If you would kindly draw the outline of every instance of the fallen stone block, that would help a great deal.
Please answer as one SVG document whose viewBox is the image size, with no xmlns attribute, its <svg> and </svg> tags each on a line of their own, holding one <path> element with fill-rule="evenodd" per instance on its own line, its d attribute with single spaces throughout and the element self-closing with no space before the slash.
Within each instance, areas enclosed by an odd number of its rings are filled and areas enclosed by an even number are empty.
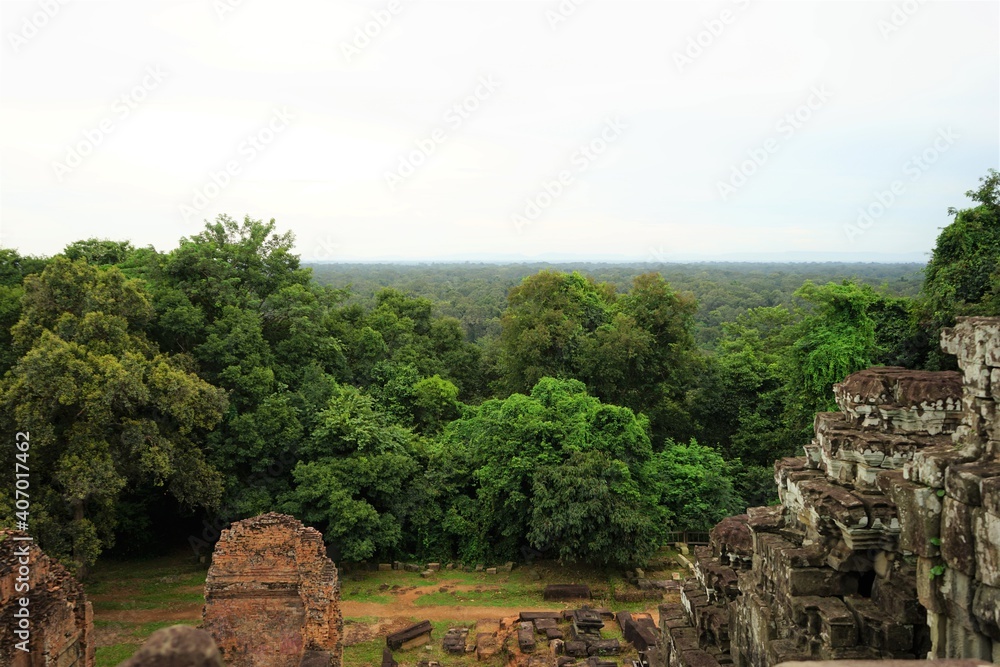
<svg viewBox="0 0 1000 667">
<path fill-rule="evenodd" d="M 533 624 L 529 622 L 521 622 L 517 631 L 517 638 L 519 649 L 525 653 L 530 653 L 534 651 L 536 647 Z"/>
<path fill-rule="evenodd" d="M 521 611 L 519 615 L 519 621 L 536 621 L 540 619 L 550 619 L 557 621 L 563 618 L 563 613 L 559 611 Z"/>
<path fill-rule="evenodd" d="M 475 651 L 477 660 L 483 661 L 491 658 L 498 653 L 500 646 L 497 638 L 494 633 L 486 632 L 479 632 L 476 637 L 476 647 Z"/>
<path fill-rule="evenodd" d="M 412 625 L 386 637 L 386 643 L 389 648 L 393 650 L 406 650 L 431 642 L 432 626 L 430 621 L 424 621 Z"/>
<path fill-rule="evenodd" d="M 588 646 L 588 654 L 594 656 L 599 656 L 618 655 L 621 651 L 620 643 L 618 639 L 601 639 L 591 642 Z"/>
<path fill-rule="evenodd" d="M 469 632 L 467 628 L 450 628 L 446 633 L 442 641 L 442 647 L 445 652 L 455 654 L 464 654 L 466 651 L 467 636 Z"/>
<path fill-rule="evenodd" d="M 554 601 L 580 599 L 589 599 L 591 595 L 588 585 L 574 584 L 548 584 L 543 591 L 543 600 L 548 601 Z"/>
<path fill-rule="evenodd" d="M 533 621 L 536 632 L 544 634 L 546 629 L 557 628 L 557 621 L 552 618 L 540 618 Z"/>
</svg>

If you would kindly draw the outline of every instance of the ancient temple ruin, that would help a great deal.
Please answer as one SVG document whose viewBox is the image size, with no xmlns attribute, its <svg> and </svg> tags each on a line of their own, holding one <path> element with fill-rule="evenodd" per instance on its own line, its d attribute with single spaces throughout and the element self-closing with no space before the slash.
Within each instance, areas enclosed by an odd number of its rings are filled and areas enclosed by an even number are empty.
<svg viewBox="0 0 1000 667">
<path fill-rule="evenodd" d="M 93 667 L 95 651 L 92 603 L 87 601 L 82 587 L 64 567 L 44 554 L 24 532 L 0 529 L 0 665 L 12 667 L 46 666 L 69 667 Z"/>
<path fill-rule="evenodd" d="M 747 515 L 725 519 L 711 533 L 711 546 L 695 550 L 695 578 L 684 584 L 681 603 L 660 607 L 660 642 L 653 654 L 653 664 L 690 667 L 767 667 L 791 660 L 974 658 L 1000 663 L 1000 427 L 995 410 L 1000 396 L 1000 318 L 965 318 L 942 334 L 942 348 L 957 356 L 961 372 L 925 372 L 875 367 L 852 375 L 834 388 L 839 412 L 817 414 L 814 439 L 801 457 L 779 460 L 774 467 L 781 505 L 749 509 Z"/>
<path fill-rule="evenodd" d="M 327 556 L 322 535 L 290 516 L 270 513 L 235 523 L 223 533 L 215 549 L 206 582 L 203 626 L 214 638 L 228 667 L 341 667 L 343 624 L 340 610 L 337 568 Z"/>
</svg>

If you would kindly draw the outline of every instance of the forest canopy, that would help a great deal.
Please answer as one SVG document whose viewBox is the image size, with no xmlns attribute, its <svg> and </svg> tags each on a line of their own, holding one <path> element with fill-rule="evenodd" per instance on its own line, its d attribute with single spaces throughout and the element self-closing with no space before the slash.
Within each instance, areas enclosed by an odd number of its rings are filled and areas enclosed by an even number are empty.
<svg viewBox="0 0 1000 667">
<path fill-rule="evenodd" d="M 642 564 L 673 530 L 705 530 L 726 515 L 772 501 L 771 463 L 809 441 L 815 412 L 831 409 L 831 386 L 850 373 L 877 363 L 938 370 L 954 363 L 936 347 L 940 330 L 961 315 L 1000 315 L 1000 175 L 992 169 L 941 233 L 928 265 L 840 264 L 766 265 L 301 265 L 292 236 L 270 221 L 221 216 L 168 252 L 106 239 L 82 239 L 54 257 L 28 257 L 0 248 L 0 419 L 6 432 L 31 431 L 32 526 L 43 549 L 81 571 L 103 554 L 146 554 L 178 540 L 204 552 L 227 522 L 271 510 L 286 511 L 322 530 L 336 558 L 351 560 L 420 558 L 502 562 L 530 554 L 602 565 Z M 13 522 L 15 501 L 8 487 L 0 491 L 0 515 Z M 0 457 L 12 470 L 15 448 L 4 448 Z"/>
</svg>

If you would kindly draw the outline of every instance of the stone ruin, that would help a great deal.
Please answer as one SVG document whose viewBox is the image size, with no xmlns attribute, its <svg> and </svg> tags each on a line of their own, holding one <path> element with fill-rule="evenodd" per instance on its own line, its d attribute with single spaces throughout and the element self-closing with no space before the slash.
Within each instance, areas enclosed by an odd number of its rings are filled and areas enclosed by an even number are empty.
<svg viewBox="0 0 1000 667">
<path fill-rule="evenodd" d="M 214 637 L 227 666 L 235 667 L 341 667 L 343 623 L 340 611 L 338 574 L 333 562 L 327 557 L 322 534 L 287 515 L 269 513 L 235 523 L 224 531 L 216 547 L 206 581 L 203 627 Z"/>
<path fill-rule="evenodd" d="M 87 600 L 82 587 L 62 565 L 45 555 L 22 531 L 0 530 L 0 665 L 12 667 L 93 667 L 95 651 L 92 604 Z M 23 625 L 24 609 L 27 609 L 28 653 L 16 647 L 25 638 L 16 634 Z M 25 608 L 21 603 L 22 599 L 29 601 Z"/>
<path fill-rule="evenodd" d="M 774 465 L 781 505 L 748 509 L 748 514 L 724 520 L 712 530 L 710 546 L 695 549 L 693 578 L 683 585 L 681 603 L 660 606 L 660 643 L 648 654 L 655 667 L 769 667 L 785 661 L 896 659 L 981 659 L 1000 663 L 1000 424 L 996 413 L 1000 392 L 1000 318 L 960 318 L 957 326 L 942 333 L 943 350 L 956 355 L 962 372 L 923 372 L 878 366 L 849 376 L 833 390 L 840 412 L 816 415 L 815 436 L 802 457 L 783 459 Z"/>
</svg>

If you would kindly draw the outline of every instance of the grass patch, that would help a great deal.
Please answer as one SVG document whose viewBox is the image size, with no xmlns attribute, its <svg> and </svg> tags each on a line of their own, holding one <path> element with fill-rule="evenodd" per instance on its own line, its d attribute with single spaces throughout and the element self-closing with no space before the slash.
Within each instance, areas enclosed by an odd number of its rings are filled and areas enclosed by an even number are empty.
<svg viewBox="0 0 1000 667">
<path fill-rule="evenodd" d="M 114 667 L 123 661 L 131 657 L 141 644 L 121 643 L 109 646 L 97 647 L 95 653 L 95 667 Z"/>
<path fill-rule="evenodd" d="M 172 555 L 153 559 L 130 561 L 102 561 L 95 565 L 91 574 L 84 583 L 85 590 L 93 602 L 95 612 L 167 608 L 203 602 L 203 590 L 207 572 L 202 565 L 193 562 L 189 555 L 182 552 Z"/>
<path fill-rule="evenodd" d="M 455 605 L 508 607 L 525 606 L 536 606 L 542 603 L 542 593 L 538 587 L 513 584 L 508 584 L 497 587 L 485 588 L 481 590 L 470 590 L 426 593 L 416 598 L 414 606 L 457 606 Z"/>
</svg>

